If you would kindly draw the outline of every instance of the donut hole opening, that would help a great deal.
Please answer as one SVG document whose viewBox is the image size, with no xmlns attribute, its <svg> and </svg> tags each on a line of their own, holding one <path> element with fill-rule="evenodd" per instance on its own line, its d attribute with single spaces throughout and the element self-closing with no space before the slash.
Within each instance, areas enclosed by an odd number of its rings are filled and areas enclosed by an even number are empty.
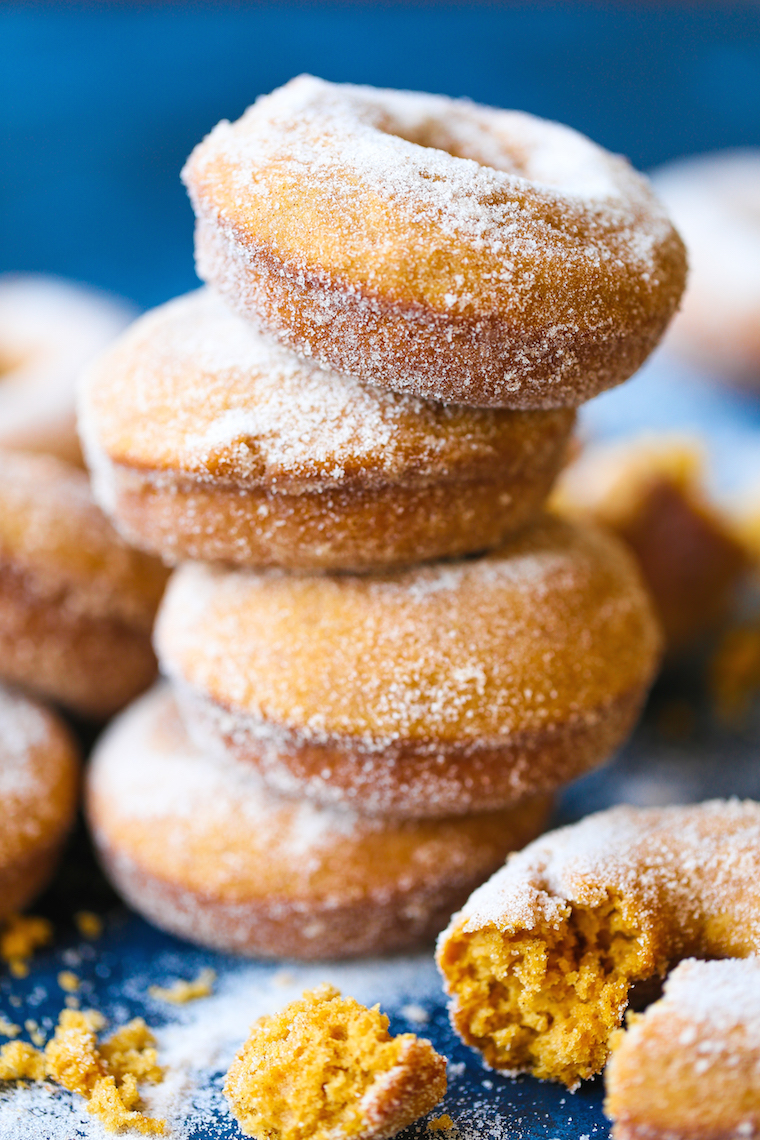
<svg viewBox="0 0 760 1140">
<path fill-rule="evenodd" d="M 453 960 L 443 963 L 455 1001 L 454 1019 L 464 1038 L 482 1052 L 490 1067 L 512 1071 L 531 1071 L 536 1077 L 561 1081 L 571 1088 L 602 1070 L 608 1056 L 610 1036 L 621 1023 L 631 987 L 651 975 L 648 955 L 637 928 L 627 922 L 616 899 L 609 899 L 598 907 L 572 906 L 558 929 L 546 925 L 533 932 L 508 935 L 491 926 L 460 938 L 446 949 Z"/>
<path fill-rule="evenodd" d="M 474 114 L 465 122 L 459 122 L 455 115 L 445 123 L 433 117 L 407 121 L 387 118 L 379 127 L 384 133 L 395 136 L 422 148 L 443 152 L 455 158 L 472 160 L 482 166 L 521 177 L 529 177 L 527 151 L 514 140 L 505 140 L 490 124 L 478 121 Z M 431 180 L 443 180 L 443 175 L 422 172 Z"/>
</svg>

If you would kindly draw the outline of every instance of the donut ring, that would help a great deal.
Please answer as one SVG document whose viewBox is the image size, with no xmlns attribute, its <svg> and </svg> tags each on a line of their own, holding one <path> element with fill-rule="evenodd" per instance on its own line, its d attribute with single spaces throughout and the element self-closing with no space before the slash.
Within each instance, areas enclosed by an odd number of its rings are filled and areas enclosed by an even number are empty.
<svg viewBox="0 0 760 1140">
<path fill-rule="evenodd" d="M 490 557 L 417 567 L 376 578 L 234 571 L 188 563 L 174 572 L 158 617 L 155 640 L 162 668 L 176 684 L 188 725 L 204 745 L 253 764 L 273 790 L 327 804 L 355 804 L 362 813 L 402 817 L 435 817 L 497 808 L 555 788 L 605 760 L 626 736 L 640 707 L 658 661 L 659 633 L 630 557 L 612 537 L 546 518 Z"/>
<path fill-rule="evenodd" d="M 681 230 L 689 248 L 690 276 L 681 311 L 670 330 L 667 343 L 693 361 L 699 368 L 713 371 L 718 379 L 724 378 L 760 391 L 760 148 L 702 154 L 667 166 L 655 173 L 655 186 Z"/>
<path fill-rule="evenodd" d="M 760 804 L 731 800 L 659 809 L 613 808 L 544 836 L 516 855 L 473 895 L 439 940 L 438 961 L 450 996 L 452 1024 L 464 1041 L 480 1051 L 491 1068 L 562 1081 L 571 1088 L 601 1070 L 609 1054 L 611 1037 L 623 1018 L 633 985 L 662 977 L 671 965 L 688 956 L 711 958 L 746 957 L 760 951 L 760 908 L 756 903 L 760 858 Z"/>
<path fill-rule="evenodd" d="M 79 782 L 78 761 L 73 741 L 64 724 L 48 710 L 17 693 L 0 686 L 0 921 L 27 905 L 46 885 L 52 875 L 63 843 L 75 816 Z"/>
<path fill-rule="evenodd" d="M 80 428 L 98 500 L 130 542 L 173 563 L 187 558 L 249 566 L 277 565 L 292 569 L 372 569 L 493 548 L 537 513 L 562 462 L 574 415 L 570 409 L 530 412 L 472 409 L 441 405 L 369 387 L 356 380 L 323 371 L 258 335 L 247 322 L 230 313 L 213 293 L 204 290 L 179 299 L 140 319 L 92 368 L 80 396 Z"/>
<path fill-rule="evenodd" d="M 760 961 L 754 957 L 740 960 L 700 961 L 689 959 L 680 963 L 666 980 L 663 998 L 628 1020 L 627 1032 L 617 1034 L 605 1075 L 606 1089 L 605 1113 L 614 1121 L 613 1140 L 678 1140 L 718 1140 L 723 1137 L 753 1136 L 760 1127 L 760 1042 L 756 1028 L 760 1022 Z"/>
<path fill-rule="evenodd" d="M 56 278 L 32 274 L 1 274 L 0 279 L 0 447 L 48 453 L 70 462 L 82 464 L 76 427 L 75 404 L 76 381 L 83 367 L 123 329 L 134 315 L 133 310 L 103 294 Z"/>
<path fill-rule="evenodd" d="M 631 376 L 655 346 L 677 306 L 686 275 L 683 245 L 645 180 L 627 164 L 570 129 L 526 115 L 435 96 L 329 84 L 304 75 L 255 103 L 237 123 L 221 122 L 191 155 L 182 174 L 197 214 L 196 257 L 199 276 L 216 287 L 234 308 L 301 354 L 374 384 L 448 403 L 519 408 L 572 407 Z"/>
<path fill-rule="evenodd" d="M 430 939 L 447 922 L 454 900 L 460 902 L 507 854 L 542 831 L 552 804 L 543 796 L 512 809 L 432 822 L 397 822 L 366 819 L 353 813 L 320 808 L 305 802 L 283 801 L 267 793 L 251 767 L 200 752 L 189 742 L 168 689 L 161 687 L 144 696 L 112 725 L 97 746 L 88 777 L 87 812 L 100 856 L 115 887 L 136 910 L 160 927 L 197 943 L 254 957 L 339 958 L 402 949 Z"/>
<path fill-rule="evenodd" d="M 100 718 L 108 716 L 149 685 L 157 671 L 150 640 L 153 619 L 167 575 L 159 562 L 126 546 L 93 502 L 86 473 L 51 456 L 0 451 L 0 677 L 46 696 L 82 715 Z"/>
</svg>

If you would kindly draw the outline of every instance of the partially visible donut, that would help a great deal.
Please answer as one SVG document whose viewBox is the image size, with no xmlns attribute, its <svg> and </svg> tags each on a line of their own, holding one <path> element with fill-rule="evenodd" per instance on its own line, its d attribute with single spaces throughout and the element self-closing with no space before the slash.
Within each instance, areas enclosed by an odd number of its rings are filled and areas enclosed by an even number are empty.
<svg viewBox="0 0 760 1140">
<path fill-rule="evenodd" d="M 274 790 L 324 803 L 354 804 L 364 813 L 409 817 L 435 817 L 505 806 L 525 796 L 553 789 L 604 761 L 627 736 L 658 664 L 659 632 L 631 557 L 613 536 L 546 518 L 487 557 L 421 566 L 376 577 L 241 571 L 189 563 L 175 570 L 158 616 L 155 638 L 162 669 L 176 684 L 190 729 L 211 749 L 227 751 L 255 766 Z"/>
<path fill-rule="evenodd" d="M 150 641 L 152 622 L 168 574 L 158 561 L 126 546 L 93 502 L 86 473 L 50 456 L 0 450 L 0 678 L 28 688 L 86 716 L 106 718 L 151 683 L 157 668 Z"/>
<path fill-rule="evenodd" d="M 74 743 L 66 727 L 53 713 L 18 693 L 0 686 L 0 921 L 28 904 L 46 885 L 55 867 L 61 848 L 75 815 L 79 782 L 78 760 Z"/>
<path fill-rule="evenodd" d="M 303 355 L 374 384 L 449 403 L 520 408 L 572 407 L 631 376 L 655 346 L 677 306 L 686 275 L 683 245 L 643 176 L 571 129 L 527 115 L 442 97 L 326 83 L 304 75 L 258 101 L 234 125 L 223 120 L 192 154 L 183 173 L 197 216 L 196 253 L 199 276 L 216 287 L 236 309 Z"/>
<path fill-rule="evenodd" d="M 656 190 L 668 207 L 687 244 L 690 263 L 689 282 L 681 310 L 669 334 L 667 342 L 717 378 L 729 379 L 760 390 L 760 147 L 703 154 L 665 166 L 654 174 Z"/>
<path fill-rule="evenodd" d="M 729 1137 L 753 1137 L 760 1129 L 760 958 L 707 961 L 683 960 L 665 982 L 664 996 L 640 1015 L 629 1015 L 626 1032 L 619 1031 L 612 1040 L 613 1051 L 605 1072 L 606 1093 L 605 1112 L 613 1121 L 612 1140 L 725 1140 Z"/>
<path fill-rule="evenodd" d="M 710 958 L 743 957 L 760 952 L 760 906 L 756 889 L 760 870 L 760 804 L 732 800 L 657 809 L 613 808 L 546 835 L 509 859 L 502 869 L 476 892 L 438 940 L 438 962 L 451 999 L 451 1022 L 464 1041 L 479 1050 L 492 1068 L 561 1081 L 571 1087 L 602 1069 L 609 1055 L 611 1036 L 621 1023 L 633 986 L 664 977 L 669 967 L 688 956 Z"/>
<path fill-rule="evenodd" d="M 100 856 L 111 880 L 130 905 L 159 926 L 192 941 L 241 954 L 266 957 L 337 958 L 396 950 L 427 941 L 445 925 L 451 911 L 508 853 L 542 831 L 551 805 L 548 797 L 539 797 L 511 809 L 429 822 L 371 820 L 351 812 L 319 808 L 305 801 L 281 800 L 266 792 L 252 767 L 201 752 L 189 741 L 167 687 L 150 692 L 115 721 L 96 747 L 88 778 L 88 817 Z"/>
<path fill-rule="evenodd" d="M 471 409 L 438 404 L 377 389 L 310 364 L 256 333 L 249 323 L 230 313 L 212 292 L 203 290 L 174 301 L 141 318 L 90 370 L 80 399 L 80 429 L 98 500 L 129 540 L 172 563 L 188 558 L 253 566 L 274 564 L 293 569 L 372 569 L 493 548 L 537 513 L 561 464 L 574 417 L 571 409 L 528 412 Z"/>
<path fill-rule="evenodd" d="M 561 474 L 551 498 L 550 509 L 571 520 L 591 521 L 612 529 L 633 551 L 654 601 L 670 652 L 684 651 L 702 635 L 714 629 L 728 614 L 750 560 L 732 525 L 708 499 L 703 480 L 703 449 L 699 440 L 685 436 L 647 435 L 610 443 L 590 444 Z"/>
<path fill-rule="evenodd" d="M 0 447 L 48 453 L 70 462 L 81 463 L 75 413 L 75 389 L 80 371 L 124 328 L 134 315 L 130 307 L 106 295 L 61 279 L 40 274 L 0 274 Z"/>
</svg>

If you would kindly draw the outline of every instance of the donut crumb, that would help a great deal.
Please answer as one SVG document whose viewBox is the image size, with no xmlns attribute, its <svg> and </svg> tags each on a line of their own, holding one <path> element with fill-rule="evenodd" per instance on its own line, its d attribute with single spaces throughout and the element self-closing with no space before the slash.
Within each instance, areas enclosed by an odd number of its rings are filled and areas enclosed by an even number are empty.
<svg viewBox="0 0 760 1140">
<path fill-rule="evenodd" d="M 216 971 L 210 968 L 203 968 L 194 980 L 190 981 L 178 979 L 169 987 L 153 986 L 149 987 L 149 994 L 152 998 L 174 1004 L 184 1004 L 197 999 L 209 996 L 213 993 L 213 989 L 216 978 Z"/>
<path fill-rule="evenodd" d="M 101 936 L 103 929 L 103 921 L 97 914 L 84 910 L 77 912 L 74 916 L 74 921 L 80 934 L 85 938 L 91 940 L 95 940 Z"/>
<path fill-rule="evenodd" d="M 12 976 L 18 978 L 27 977 L 29 970 L 28 962 L 36 950 L 50 943 L 53 935 L 53 925 L 46 919 L 39 917 L 14 914 L 8 916 L 0 926 L 0 959 L 7 962 Z"/>
</svg>

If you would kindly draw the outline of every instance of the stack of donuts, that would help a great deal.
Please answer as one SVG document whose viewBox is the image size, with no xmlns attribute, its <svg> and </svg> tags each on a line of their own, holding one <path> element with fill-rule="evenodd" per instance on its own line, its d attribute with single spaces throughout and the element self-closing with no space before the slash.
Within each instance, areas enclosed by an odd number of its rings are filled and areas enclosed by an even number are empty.
<svg viewBox="0 0 760 1140">
<path fill-rule="evenodd" d="M 613 536 L 543 514 L 543 504 L 563 460 L 578 404 L 630 376 L 656 344 L 678 304 L 685 277 L 684 247 L 642 176 L 571 130 L 524 115 L 431 96 L 333 85 L 304 76 L 259 101 L 236 124 L 220 123 L 192 155 L 183 173 L 197 215 L 196 262 L 207 287 L 143 316 L 89 371 L 81 391 L 80 429 L 96 496 L 128 541 L 176 566 L 160 611 L 154 640 L 166 682 L 114 721 L 96 751 L 89 780 L 88 813 L 102 861 L 125 898 L 157 924 L 200 943 L 262 956 L 336 957 L 397 949 L 428 939 L 504 857 L 543 830 L 555 789 L 606 760 L 630 731 L 657 666 L 661 635 L 631 557 Z"/>
</svg>

